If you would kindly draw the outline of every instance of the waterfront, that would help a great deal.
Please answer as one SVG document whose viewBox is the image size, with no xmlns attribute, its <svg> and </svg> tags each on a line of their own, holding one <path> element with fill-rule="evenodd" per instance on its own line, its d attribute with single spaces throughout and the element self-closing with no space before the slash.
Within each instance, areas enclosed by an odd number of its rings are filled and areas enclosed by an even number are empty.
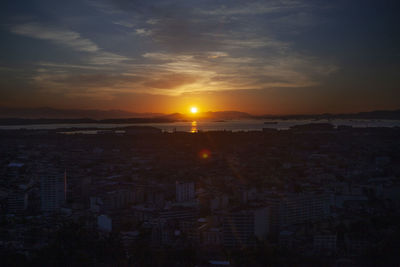
<svg viewBox="0 0 400 267">
<path fill-rule="evenodd" d="M 47 124 L 25 125 L 12 125 L 0 126 L 0 130 L 10 130 L 23 129 L 42 130 L 65 129 L 80 129 L 95 128 L 102 129 L 117 128 L 129 126 L 150 126 L 158 128 L 166 132 L 182 131 L 185 132 L 208 131 L 253 131 L 260 131 L 264 128 L 271 128 L 281 130 L 286 130 L 293 126 L 298 125 L 312 123 L 330 123 L 336 126 L 343 125 L 355 127 L 400 127 L 400 120 L 348 120 L 338 119 L 336 120 L 272 120 L 277 123 L 270 124 L 273 121 L 263 120 L 238 120 L 216 121 L 203 121 L 199 120 L 195 121 L 189 121 L 168 123 L 124 124 L 89 123 L 73 124 Z"/>
</svg>

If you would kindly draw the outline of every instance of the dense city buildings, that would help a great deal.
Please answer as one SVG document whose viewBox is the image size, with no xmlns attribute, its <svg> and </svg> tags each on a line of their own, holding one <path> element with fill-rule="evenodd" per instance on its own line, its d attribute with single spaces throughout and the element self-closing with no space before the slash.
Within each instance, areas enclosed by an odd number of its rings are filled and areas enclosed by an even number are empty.
<svg viewBox="0 0 400 267">
<path fill-rule="evenodd" d="M 117 263 L 132 266 L 212 266 L 219 264 L 251 266 L 314 265 L 337 266 L 344 262 L 354 266 L 375 266 L 377 260 L 390 267 L 399 260 L 395 251 L 399 244 L 400 206 L 400 128 L 337 128 L 325 125 L 307 126 L 287 130 L 236 132 L 222 131 L 190 133 L 178 132 L 170 133 L 160 132 L 127 134 L 114 131 L 96 134 L 65 134 L 58 131 L 18 130 L 0 130 L 0 162 L 1 166 L 0 195 L 1 222 L 0 249 L 5 260 L 16 254 L 22 265 L 34 265 L 39 262 L 41 266 L 74 265 L 85 257 L 91 263 L 102 262 L 106 267 Z M 57 257 L 46 256 L 49 251 L 57 251 Z M 203 151 L 207 151 L 207 157 L 202 156 Z"/>
</svg>

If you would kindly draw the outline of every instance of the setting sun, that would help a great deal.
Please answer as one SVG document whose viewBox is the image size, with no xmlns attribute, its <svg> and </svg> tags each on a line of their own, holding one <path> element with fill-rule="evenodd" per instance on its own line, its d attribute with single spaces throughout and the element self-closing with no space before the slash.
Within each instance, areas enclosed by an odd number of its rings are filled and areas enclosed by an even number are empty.
<svg viewBox="0 0 400 267">
<path fill-rule="evenodd" d="M 191 107 L 190 109 L 191 113 L 195 114 L 196 113 L 198 112 L 198 108 L 196 107 Z"/>
</svg>

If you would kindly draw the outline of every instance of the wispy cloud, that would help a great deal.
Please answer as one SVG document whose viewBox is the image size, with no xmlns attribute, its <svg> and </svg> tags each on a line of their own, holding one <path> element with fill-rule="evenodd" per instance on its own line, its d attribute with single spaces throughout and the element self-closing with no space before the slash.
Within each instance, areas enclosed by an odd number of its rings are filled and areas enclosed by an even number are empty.
<svg viewBox="0 0 400 267">
<path fill-rule="evenodd" d="M 91 64 L 100 65 L 117 65 L 125 61 L 131 60 L 130 59 L 130 58 L 113 53 L 100 51 L 102 52 L 100 52 L 95 54 L 95 55 L 90 58 L 88 62 Z"/>
<path fill-rule="evenodd" d="M 113 25 L 114 24 L 126 27 L 127 28 L 132 28 L 136 25 L 128 21 L 120 20 L 118 21 L 113 21 Z"/>
<path fill-rule="evenodd" d="M 77 51 L 91 52 L 95 52 L 99 50 L 98 46 L 90 40 L 82 37 L 79 33 L 72 31 L 61 29 L 54 28 L 46 26 L 36 23 L 27 23 L 25 24 L 17 25 L 12 27 L 11 30 L 13 33 L 30 37 L 38 39 L 47 40 L 57 44 L 69 47 Z"/>
<path fill-rule="evenodd" d="M 40 62 L 36 65 L 43 67 L 51 68 L 70 69 L 92 70 L 100 70 L 109 69 L 109 66 L 94 66 L 82 64 L 83 65 L 75 64 L 56 63 L 48 62 Z"/>
<path fill-rule="evenodd" d="M 49 41 L 55 44 L 70 48 L 76 51 L 83 52 L 87 52 L 89 55 L 85 63 L 90 65 L 102 65 L 106 66 L 119 64 L 130 59 L 130 58 L 102 50 L 99 46 L 89 39 L 81 37 L 79 33 L 69 30 L 46 26 L 36 23 L 25 23 L 27 24 L 16 25 L 11 28 L 11 32 L 16 34 Z M 79 68 L 84 68 L 82 64 Z M 75 68 L 78 66 L 76 63 Z M 70 68 L 71 66 L 65 66 Z"/>
<path fill-rule="evenodd" d="M 122 37 L 119 32 L 113 32 L 119 42 L 123 42 L 129 38 L 136 43 L 141 43 L 140 51 L 145 51 L 133 58 L 102 49 L 100 45 L 76 32 L 62 28 L 45 26 L 37 23 L 27 23 L 14 26 L 10 29 L 13 33 L 43 40 L 81 52 L 87 52 L 72 63 L 40 62 L 32 81 L 43 90 L 58 91 L 70 96 L 84 95 L 86 97 L 107 97 L 112 99 L 114 95 L 124 93 L 140 93 L 175 96 L 189 93 L 280 88 L 304 87 L 318 85 L 320 77 L 328 75 L 336 70 L 335 66 L 317 59 L 295 52 L 291 43 L 280 39 L 256 20 L 254 15 L 277 13 L 284 13 L 274 17 L 273 23 L 277 24 L 302 18 L 303 26 L 309 25 L 307 14 L 301 15 L 289 11 L 304 7 L 304 3 L 290 0 L 270 1 L 234 1 L 228 6 L 213 5 L 209 7 L 200 4 L 196 9 L 182 3 L 177 9 L 171 1 L 162 2 L 162 9 L 155 3 L 136 2 L 118 0 L 116 5 L 111 5 L 106 2 L 89 2 L 105 16 L 109 16 L 108 23 L 124 27 Z M 106 42 L 107 46 L 117 48 L 113 42 Z"/>
<path fill-rule="evenodd" d="M 151 52 L 143 54 L 143 57 L 146 58 L 156 60 L 168 61 L 179 60 L 188 60 L 193 58 L 193 56 L 191 55 L 183 55 L 170 53 L 154 52 Z"/>
<path fill-rule="evenodd" d="M 140 29 L 136 29 L 136 31 L 135 31 L 137 35 L 147 36 L 151 35 L 152 31 L 151 33 L 151 30 L 149 30 L 142 28 L 138 28 Z"/>
<path fill-rule="evenodd" d="M 141 93 L 176 96 L 187 93 L 202 92 L 263 89 L 304 87 L 318 85 L 320 77 L 328 75 L 337 70 L 336 65 L 324 64 L 315 58 L 303 56 L 289 51 L 285 54 L 270 55 L 266 57 L 244 56 L 236 56 L 220 51 L 210 51 L 208 52 L 196 52 L 189 54 L 158 52 L 146 53 L 142 55 L 145 61 L 139 60 L 122 63 L 116 63 L 125 59 L 106 54 L 103 58 L 97 57 L 96 65 L 69 65 L 49 63 L 41 63 L 34 80 L 37 86 L 47 90 L 59 90 L 71 93 L 85 93 L 87 97 L 92 93 L 100 92 L 111 97 L 116 94 L 123 93 Z"/>
<path fill-rule="evenodd" d="M 151 87 L 149 88 L 168 89 L 176 89 L 181 86 L 183 85 L 187 85 L 195 83 L 198 78 L 194 75 L 190 75 L 177 73 L 173 73 L 165 75 L 155 78 L 154 78 L 144 83 L 144 86 Z"/>
<path fill-rule="evenodd" d="M 298 1 L 274 0 L 276 1 L 253 1 L 233 2 L 233 4 L 226 6 L 224 5 L 217 8 L 209 9 L 205 9 L 199 10 L 199 12 L 206 15 L 229 16 L 252 15 L 268 14 L 286 11 L 288 10 L 301 8 L 307 6 L 304 2 Z"/>
<path fill-rule="evenodd" d="M 86 0 L 85 2 L 96 9 L 105 14 L 112 15 L 114 15 L 123 13 L 124 12 L 120 9 L 118 8 L 115 8 L 115 6 L 109 3 L 107 2 L 109 1 L 93 0 Z"/>
</svg>

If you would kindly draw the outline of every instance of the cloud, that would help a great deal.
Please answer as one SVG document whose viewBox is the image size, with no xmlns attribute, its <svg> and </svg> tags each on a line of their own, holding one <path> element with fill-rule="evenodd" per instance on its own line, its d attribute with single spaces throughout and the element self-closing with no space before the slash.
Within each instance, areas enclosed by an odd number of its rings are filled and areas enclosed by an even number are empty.
<svg viewBox="0 0 400 267">
<path fill-rule="evenodd" d="M 68 95 L 79 93 L 89 95 L 93 93 L 94 95 L 100 92 L 104 95 L 111 97 L 116 94 L 123 93 L 147 93 L 151 94 L 158 93 L 170 95 L 176 95 L 175 91 L 168 93 L 161 93 L 166 89 L 171 90 L 176 89 L 184 85 L 194 84 L 198 78 L 194 75 L 173 72 L 166 70 L 160 70 L 151 66 L 141 72 L 125 73 L 108 71 L 99 69 L 95 69 L 72 65 L 63 65 L 48 63 L 42 63 L 32 78 L 32 82 L 44 92 L 59 92 Z"/>
<path fill-rule="evenodd" d="M 302 20 L 301 27 L 307 27 L 311 23 L 308 14 L 301 10 L 306 5 L 299 1 L 230 1 L 228 6 L 221 6 L 218 2 L 212 1 L 197 2 L 176 0 L 154 1 L 139 1 L 115 0 L 113 6 L 103 1 L 90 4 L 102 12 L 102 19 L 113 26 L 110 33 L 106 26 L 97 32 L 96 40 L 99 45 L 75 32 L 55 27 L 49 27 L 34 23 L 30 23 L 14 26 L 11 32 L 48 41 L 71 48 L 76 51 L 87 52 L 77 60 L 66 63 L 49 62 L 41 63 L 32 79 L 36 86 L 46 90 L 57 90 L 66 94 L 101 95 L 110 97 L 122 93 L 142 93 L 174 96 L 188 93 L 242 90 L 261 90 L 275 88 L 292 88 L 318 85 L 321 78 L 335 71 L 336 66 L 304 54 L 297 53 L 292 43 L 286 39 L 282 40 L 271 29 L 271 25 L 279 28 L 279 24 L 287 24 L 291 20 L 291 27 L 295 28 L 297 18 Z M 116 29 L 115 25 L 122 26 L 127 29 Z M 108 47 L 111 51 L 105 51 L 100 47 Z M 126 56 L 112 51 L 125 52 Z"/>
<path fill-rule="evenodd" d="M 214 51 L 216 52 L 210 52 L 206 53 L 208 58 L 211 59 L 216 59 L 222 57 L 227 57 L 228 55 L 228 53 L 219 51 Z"/>
<path fill-rule="evenodd" d="M 144 78 L 132 76 L 128 76 L 121 74 L 96 73 L 93 74 L 79 74 L 55 75 L 51 80 L 52 82 L 62 84 L 68 84 L 68 86 L 76 86 L 80 88 L 97 87 L 102 87 L 100 88 L 117 86 L 140 81 Z"/>
<path fill-rule="evenodd" d="M 221 39 L 221 44 L 227 49 L 250 49 L 265 48 L 269 48 L 283 50 L 289 47 L 289 43 L 279 41 L 274 39 L 270 37 L 265 37 L 245 36 L 248 34 L 242 33 L 237 33 L 235 34 L 231 34 L 231 36 L 227 35 L 220 35 Z"/>
<path fill-rule="evenodd" d="M 47 40 L 56 44 L 71 48 L 76 51 L 89 53 L 90 56 L 86 58 L 86 64 L 99 65 L 116 65 L 131 59 L 111 52 L 104 51 L 98 47 L 95 43 L 88 39 L 82 38 L 79 33 L 68 30 L 45 26 L 35 23 L 25 23 L 27 24 L 16 25 L 11 28 L 11 32 L 21 35 L 43 40 Z"/>
<path fill-rule="evenodd" d="M 0 66 L 0 72 L 14 72 L 19 70 L 15 68 L 13 68 Z"/>
<path fill-rule="evenodd" d="M 46 62 L 39 62 L 37 65 L 44 67 L 56 68 L 65 69 L 73 69 L 92 70 L 101 70 L 109 68 L 108 66 L 95 66 L 87 65 L 81 64 L 83 65 L 73 64 L 58 63 Z"/>
<path fill-rule="evenodd" d="M 228 6 L 223 5 L 217 8 L 211 9 L 203 9 L 199 12 L 206 15 L 227 16 L 242 16 L 268 14 L 281 12 L 299 8 L 306 7 L 306 5 L 299 1 L 293 1 L 282 0 L 278 1 L 233 1 L 233 3 Z"/>
<path fill-rule="evenodd" d="M 76 71 L 64 71 L 59 69 L 49 68 L 45 68 L 43 69 L 39 69 L 33 79 L 34 84 L 44 92 L 52 92 L 50 93 L 58 92 L 67 95 L 79 93 L 92 93 L 94 97 L 96 94 L 101 92 L 111 97 L 116 93 L 121 92 L 129 91 L 133 84 L 137 84 L 145 78 L 138 76 L 133 76 L 115 73 L 100 72 L 88 73 L 84 73 L 82 74 Z"/>
<path fill-rule="evenodd" d="M 140 29 L 136 29 L 136 34 L 138 35 L 147 36 L 151 35 L 152 31 L 151 33 L 151 30 L 143 29 L 145 28 L 138 28 Z"/>
<path fill-rule="evenodd" d="M 113 53 L 100 51 L 102 52 L 96 53 L 96 55 L 91 57 L 88 62 L 91 64 L 100 65 L 117 65 L 123 62 L 123 61 L 127 61 L 131 59 L 130 58 Z"/>
<path fill-rule="evenodd" d="M 154 25 L 158 23 L 160 21 L 156 19 L 149 19 L 145 22 L 148 24 Z"/>
<path fill-rule="evenodd" d="M 143 57 L 146 58 L 156 60 L 166 61 L 183 60 L 189 60 L 193 58 L 193 56 L 191 55 L 184 55 L 167 53 L 155 52 L 151 52 L 143 54 Z"/>
<path fill-rule="evenodd" d="M 117 25 L 123 26 L 128 28 L 132 28 L 136 25 L 128 21 L 118 20 L 120 21 L 114 21 L 113 23 Z"/>
<path fill-rule="evenodd" d="M 309 6 L 300 1 L 281 0 L 277 1 L 231 1 L 225 6 L 221 6 L 220 2 L 210 1 L 199 2 L 185 1 L 140 1 L 112 0 L 113 4 L 127 15 L 130 14 L 131 18 L 139 19 L 138 26 L 134 33 L 138 35 L 151 37 L 153 44 L 173 52 L 195 52 L 218 51 L 230 49 L 256 49 L 267 48 L 286 49 L 289 44 L 278 40 L 270 30 L 269 21 L 275 28 L 279 24 L 285 24 L 285 19 L 281 22 L 277 18 L 287 16 L 286 20 L 300 18 L 302 28 L 309 24 L 307 14 L 302 10 Z M 265 17 L 261 18 L 253 15 L 275 13 L 271 18 Z M 299 11 L 302 15 L 296 16 Z M 290 32 L 296 30 L 291 28 Z"/>
<path fill-rule="evenodd" d="M 123 11 L 119 8 L 114 8 L 116 7 L 112 4 L 108 3 L 108 1 L 94 0 L 86 0 L 85 2 L 96 9 L 105 14 L 110 15 L 118 15 L 124 12 Z"/>
<path fill-rule="evenodd" d="M 174 73 L 172 74 L 164 75 L 160 77 L 151 80 L 145 83 L 144 84 L 144 85 L 152 88 L 165 89 L 175 89 L 180 86 L 194 83 L 198 79 L 194 76 L 193 75 L 189 75 Z"/>
<path fill-rule="evenodd" d="M 220 51 L 209 51 L 207 52 L 197 52 L 190 54 L 158 52 L 145 53 L 142 58 L 146 61 L 135 60 L 123 63 L 105 64 L 109 60 L 106 56 L 104 61 L 98 61 L 96 66 L 90 65 L 71 65 L 65 64 L 41 63 L 34 80 L 36 85 L 46 90 L 72 92 L 84 92 L 88 95 L 97 91 L 110 97 L 120 93 L 141 93 L 176 96 L 187 93 L 200 92 L 265 89 L 278 88 L 292 88 L 319 85 L 319 78 L 326 76 L 337 70 L 336 66 L 321 63 L 318 59 L 300 55 L 289 51 L 285 55 L 281 54 L 271 55 L 267 57 L 245 56 L 236 56 Z"/>
<path fill-rule="evenodd" d="M 95 52 L 99 50 L 99 47 L 89 39 L 82 38 L 79 33 L 67 30 L 64 30 L 41 25 L 37 23 L 28 23 L 24 24 L 18 25 L 12 27 L 11 30 L 13 33 L 34 38 L 38 39 L 47 40 L 57 44 L 69 47 L 77 51 L 91 52 Z"/>
</svg>

